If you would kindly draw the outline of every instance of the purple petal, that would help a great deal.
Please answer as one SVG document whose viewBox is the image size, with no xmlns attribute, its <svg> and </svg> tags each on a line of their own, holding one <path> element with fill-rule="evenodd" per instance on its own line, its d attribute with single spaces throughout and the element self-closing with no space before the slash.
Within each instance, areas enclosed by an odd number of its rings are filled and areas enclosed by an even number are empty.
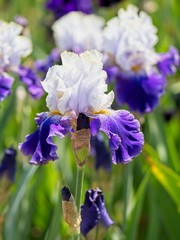
<svg viewBox="0 0 180 240">
<path fill-rule="evenodd" d="M 141 114 L 151 112 L 157 105 L 160 97 L 163 93 L 166 85 L 166 80 L 164 76 L 160 74 L 154 72 L 149 75 L 145 75 L 141 76 L 137 75 L 119 74 L 116 80 L 116 98 L 119 104 L 127 104 L 131 110 L 140 112 Z"/>
<path fill-rule="evenodd" d="M 42 74 L 46 74 L 49 68 L 53 66 L 53 65 L 58 63 L 60 60 L 60 55 L 59 50 L 55 48 L 56 49 L 53 49 L 47 58 L 41 60 L 37 60 L 35 63 L 35 67 L 37 70 L 38 71 L 44 73 Z"/>
<path fill-rule="evenodd" d="M 52 11 L 56 19 L 57 19 L 68 13 L 72 11 L 81 11 L 85 13 L 91 13 L 92 11 L 92 0 L 85 0 L 87 1 L 81 0 L 67 0 L 69 1 L 61 0 L 48 0 L 46 3 L 45 7 L 49 10 Z"/>
<path fill-rule="evenodd" d="M 165 76 L 167 75 L 171 75 L 175 73 L 176 71 L 176 66 L 180 67 L 180 59 L 178 51 L 175 47 L 171 47 L 167 53 L 161 54 L 160 55 L 160 61 L 158 63 L 158 67 L 161 73 L 165 75 Z"/>
<path fill-rule="evenodd" d="M 110 154 L 105 145 L 103 137 L 99 134 L 96 136 L 92 136 L 91 139 L 91 155 L 95 157 L 95 169 L 103 168 L 108 172 L 110 172 L 112 165 L 111 157 Z"/>
<path fill-rule="evenodd" d="M 49 160 L 56 160 L 58 157 L 56 153 L 57 147 L 52 141 L 52 137 L 54 136 L 58 136 L 61 138 L 68 134 L 71 130 L 71 124 L 69 118 L 60 116 L 61 115 L 51 115 L 47 113 L 42 113 L 38 115 L 37 114 L 36 123 L 39 125 L 36 131 L 30 135 L 26 136 L 26 141 L 23 143 L 19 144 L 19 148 L 25 156 L 29 155 L 33 156 L 32 157 L 30 161 L 31 164 L 35 164 L 35 165 L 48 163 Z"/>
<path fill-rule="evenodd" d="M 107 72 L 107 76 L 106 83 L 109 84 L 115 79 L 119 72 L 119 68 L 116 66 L 108 66 L 110 67 L 105 67 L 105 71 Z"/>
<path fill-rule="evenodd" d="M 144 138 L 143 134 L 140 130 L 140 125 L 138 121 L 134 117 L 132 114 L 125 110 L 121 110 L 117 111 L 109 111 L 109 114 L 97 114 L 90 117 L 94 118 L 91 122 L 91 132 L 94 136 L 100 130 L 106 133 L 109 139 L 109 145 L 111 153 L 113 163 L 116 164 L 120 163 L 124 164 L 130 161 L 135 157 L 140 154 L 144 143 Z"/>
<path fill-rule="evenodd" d="M 17 74 L 19 75 L 20 81 L 21 81 L 26 85 L 29 92 L 33 98 L 37 99 L 41 97 L 44 93 L 44 91 L 41 85 L 41 82 L 39 77 L 36 72 L 31 69 L 32 68 L 25 67 L 21 65 L 17 70 L 16 73 Z"/>
<path fill-rule="evenodd" d="M 0 102 L 6 98 L 11 92 L 11 90 L 10 89 L 13 83 L 14 79 L 12 77 L 5 73 L 1 74 L 0 75 Z"/>
<path fill-rule="evenodd" d="M 82 220 L 80 226 L 81 233 L 85 236 L 87 235 L 87 233 L 91 230 L 100 222 L 106 227 L 109 227 L 113 222 L 110 218 L 106 210 L 104 202 L 104 198 L 101 190 L 97 189 L 91 189 L 86 192 L 85 199 L 84 203 L 81 208 L 81 218 Z"/>
<path fill-rule="evenodd" d="M 103 225 L 107 228 L 111 225 L 113 224 L 113 222 L 111 218 L 109 216 L 105 207 L 104 200 L 104 196 L 101 190 L 98 190 L 98 197 L 96 199 L 96 205 L 97 205 L 100 212 L 100 220 Z"/>
<path fill-rule="evenodd" d="M 88 232 L 92 229 L 100 222 L 106 227 L 109 227 L 113 222 L 110 218 L 106 210 L 104 203 L 104 198 L 101 190 L 97 189 L 98 190 L 92 189 L 91 189 L 86 192 L 84 205 L 82 205 L 81 210 L 81 219 L 82 219 L 80 227 L 81 232 L 83 235 L 87 235 Z"/>
<path fill-rule="evenodd" d="M 14 21 L 18 24 L 24 26 L 22 27 L 26 27 L 28 24 L 28 20 L 22 16 L 21 15 L 17 15 L 14 17 Z"/>
<path fill-rule="evenodd" d="M 14 180 L 16 165 L 16 150 L 13 148 L 7 148 L 5 151 L 2 161 L 0 165 L 0 176 L 4 175 L 2 174 L 7 174 L 8 178 L 13 182 Z"/>
</svg>

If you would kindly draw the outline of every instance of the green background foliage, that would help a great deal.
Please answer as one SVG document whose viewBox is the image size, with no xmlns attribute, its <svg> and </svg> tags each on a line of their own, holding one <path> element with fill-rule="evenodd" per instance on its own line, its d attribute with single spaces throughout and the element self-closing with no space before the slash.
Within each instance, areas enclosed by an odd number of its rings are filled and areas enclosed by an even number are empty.
<svg viewBox="0 0 180 240">
<path fill-rule="evenodd" d="M 140 118 L 145 138 L 145 144 L 142 154 L 127 165 L 114 165 L 110 174 L 101 170 L 97 172 L 94 168 L 94 159 L 90 158 L 85 169 L 85 177 L 83 191 L 83 200 L 86 189 L 97 186 L 103 190 L 108 211 L 115 224 L 109 228 L 104 239 L 108 240 L 171 240 L 180 239 L 180 120 L 180 90 L 179 71 L 175 76 L 169 77 L 165 93 L 161 99 L 159 105 L 154 112 Z M 58 154 L 61 159 L 44 166 L 29 166 L 28 157 L 24 157 L 19 151 L 17 157 L 17 165 L 15 182 L 9 188 L 0 185 L 4 192 L 0 198 L 0 226 L 1 238 L 5 240 L 49 240 L 72 239 L 72 234 L 63 219 L 61 205 L 60 189 L 66 184 L 75 194 L 76 165 L 72 151 L 70 138 L 61 139 L 55 139 L 58 146 Z M 35 129 L 34 116 L 39 112 L 46 111 L 45 96 L 40 100 L 33 100 L 28 94 L 20 82 L 16 81 L 13 87 L 12 94 L 3 101 L 0 106 L 0 154 L 1 160 L 5 148 L 12 146 L 17 147 L 19 142 L 24 141 L 24 137 Z M 22 15 L 28 19 L 33 45 L 32 59 L 42 58 L 46 56 L 54 46 L 50 28 L 53 16 L 44 9 L 44 0 L 0 0 L 0 18 L 10 22 L 15 15 Z M 170 45 L 175 45 L 179 50 L 180 44 L 180 34 L 179 27 L 180 9 L 178 0 L 170 0 L 142 1 L 122 1 L 116 6 L 106 9 L 97 9 L 97 13 L 108 19 L 115 15 L 119 7 L 124 7 L 129 3 L 134 3 L 141 9 L 145 10 L 152 16 L 153 22 L 158 29 L 159 41 L 156 48 L 157 52 L 166 52 Z M 173 110 L 173 116 L 167 121 L 164 114 Z"/>
</svg>

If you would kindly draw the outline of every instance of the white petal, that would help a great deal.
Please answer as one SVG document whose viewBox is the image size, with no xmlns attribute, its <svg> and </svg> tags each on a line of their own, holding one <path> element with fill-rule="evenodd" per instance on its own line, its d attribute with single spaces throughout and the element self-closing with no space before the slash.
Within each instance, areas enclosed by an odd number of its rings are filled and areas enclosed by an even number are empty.
<svg viewBox="0 0 180 240">
<path fill-rule="evenodd" d="M 105 22 L 103 18 L 95 15 L 93 14 L 84 14 L 81 12 L 70 12 L 55 22 L 52 27 L 56 44 L 60 50 L 61 52 L 65 50 L 68 50 L 77 52 L 81 52 L 87 50 L 95 49 L 100 51 L 102 48 L 102 29 L 104 25 Z"/>
<path fill-rule="evenodd" d="M 157 62 L 157 55 L 155 52 L 154 47 L 158 40 L 156 27 L 154 26 L 150 17 L 144 12 L 140 12 L 138 15 L 138 8 L 130 4 L 127 9 L 128 10 L 120 9 L 118 13 L 118 17 L 113 18 L 107 22 L 107 26 L 104 30 L 103 37 L 103 48 L 106 53 L 109 54 L 120 67 L 123 71 L 129 71 L 133 68 L 143 67 L 145 69 Z"/>
<path fill-rule="evenodd" d="M 105 80 L 107 76 L 106 72 L 102 68 L 102 54 L 94 50 L 91 51 L 87 51 L 79 55 L 74 53 L 68 52 L 66 51 L 61 54 L 62 60 L 62 66 L 55 66 L 50 68 L 45 79 L 42 83 L 43 88 L 49 94 L 46 100 L 48 108 L 52 111 L 58 110 L 59 112 L 63 114 L 67 112 L 75 112 L 77 116 L 80 112 L 84 113 L 91 112 L 96 112 L 109 108 L 114 98 L 113 91 L 108 94 L 104 94 L 107 90 L 107 86 Z"/>
<path fill-rule="evenodd" d="M 32 45 L 31 41 L 28 37 L 20 35 L 22 30 L 22 26 L 13 22 L 8 23 L 3 21 L 0 21 L 0 59 L 1 59 L 0 63 L 0 67 L 13 67 L 19 65 L 22 57 L 26 57 L 28 55 L 32 52 Z"/>
</svg>

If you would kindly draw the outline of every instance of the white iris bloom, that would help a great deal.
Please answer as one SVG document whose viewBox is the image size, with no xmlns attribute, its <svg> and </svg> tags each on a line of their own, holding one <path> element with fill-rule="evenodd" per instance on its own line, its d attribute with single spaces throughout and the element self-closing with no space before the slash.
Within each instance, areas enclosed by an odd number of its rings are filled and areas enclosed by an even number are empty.
<svg viewBox="0 0 180 240">
<path fill-rule="evenodd" d="M 31 41 L 28 37 L 22 36 L 20 35 L 22 31 L 22 26 L 13 22 L 8 23 L 4 21 L 0 20 L 0 68 L 13 67 L 19 65 L 21 60 L 21 57 L 25 57 L 31 53 L 32 49 L 32 45 Z"/>
<path fill-rule="evenodd" d="M 151 19 L 146 13 L 141 11 L 138 15 L 138 8 L 132 5 L 129 5 L 126 11 L 124 9 L 120 9 L 118 13 L 118 17 L 113 18 L 107 22 L 107 27 L 105 27 L 103 35 L 103 48 L 105 52 L 115 59 L 113 59 L 124 71 L 131 71 L 129 70 L 137 71 L 142 68 L 148 69 L 151 66 L 157 62 L 158 58 L 157 54 L 155 52 L 154 47 L 158 40 L 158 38 L 156 34 L 157 30 L 153 24 Z"/>
<path fill-rule="evenodd" d="M 102 29 L 105 23 L 103 18 L 95 15 L 93 14 L 88 14 L 88 15 L 81 12 L 70 12 L 55 22 L 52 27 L 56 44 L 60 50 L 61 52 L 65 50 L 68 50 L 76 52 L 82 52 L 88 50 L 95 49 L 99 51 L 103 50 L 102 49 Z"/>
<path fill-rule="evenodd" d="M 99 112 L 110 107 L 114 98 L 114 94 L 112 91 L 106 95 L 105 93 L 107 90 L 107 85 L 105 81 L 107 76 L 106 72 L 101 68 L 103 67 L 102 60 L 102 54 L 95 50 L 87 51 L 79 55 L 75 53 L 66 51 L 61 54 L 62 61 L 62 65 L 60 66 L 57 65 L 50 68 L 47 74 L 45 79 L 42 83 L 43 88 L 48 94 L 46 100 L 47 106 L 51 112 L 57 111 L 62 114 L 73 113 L 77 116 L 81 113 L 92 113 Z"/>
</svg>

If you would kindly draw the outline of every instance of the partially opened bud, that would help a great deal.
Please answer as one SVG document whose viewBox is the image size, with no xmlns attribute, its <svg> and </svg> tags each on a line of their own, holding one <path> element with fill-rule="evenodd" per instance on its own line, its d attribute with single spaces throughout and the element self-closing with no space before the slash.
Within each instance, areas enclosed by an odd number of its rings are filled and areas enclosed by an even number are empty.
<svg viewBox="0 0 180 240">
<path fill-rule="evenodd" d="M 62 208 L 64 219 L 69 226 L 69 227 L 73 232 L 78 233 L 80 232 L 80 223 L 81 219 L 79 214 L 77 208 L 74 198 L 71 193 L 69 189 L 66 186 L 61 189 L 62 197 Z"/>
</svg>

